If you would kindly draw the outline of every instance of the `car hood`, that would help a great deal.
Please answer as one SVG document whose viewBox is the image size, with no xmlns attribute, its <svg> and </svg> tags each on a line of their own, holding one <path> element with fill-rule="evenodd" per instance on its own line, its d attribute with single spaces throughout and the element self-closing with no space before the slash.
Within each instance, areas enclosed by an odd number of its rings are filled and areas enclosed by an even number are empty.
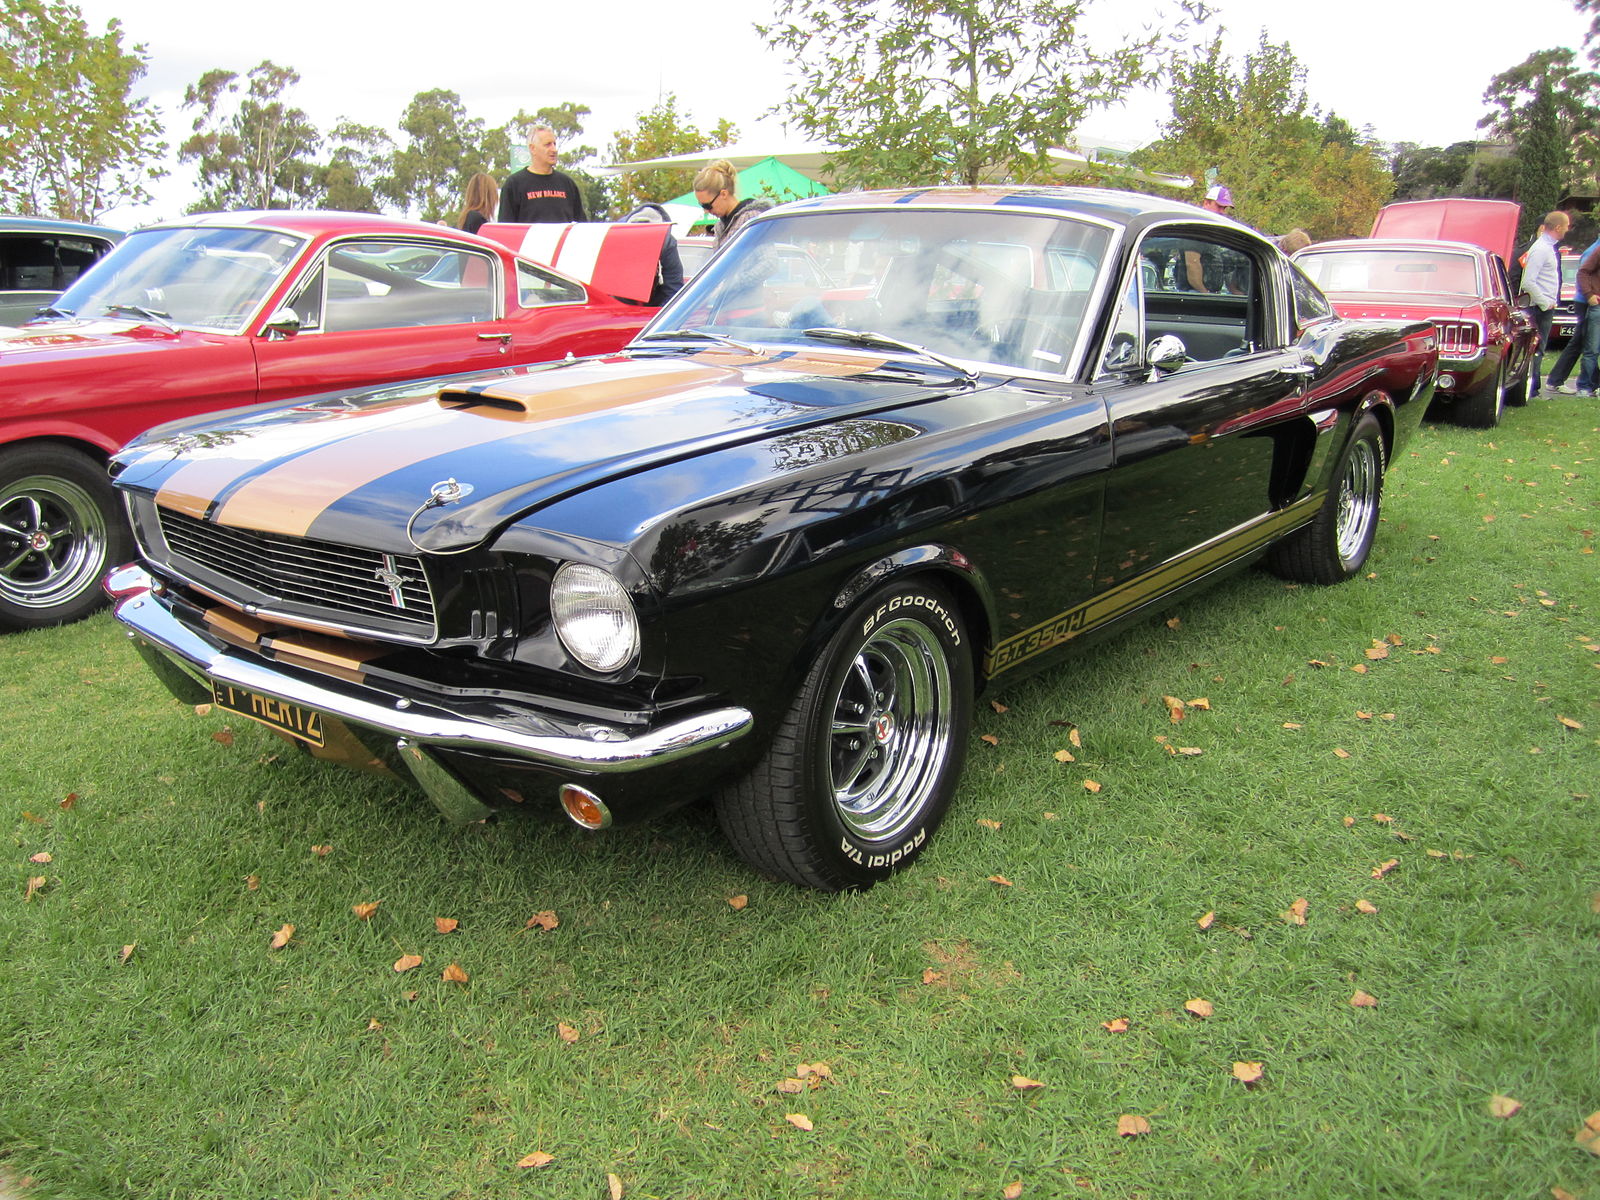
<svg viewBox="0 0 1600 1200">
<path fill-rule="evenodd" d="M 205 336 L 187 331 L 170 329 L 157 324 L 118 319 L 89 319 L 56 321 L 17 327 L 0 327 L 0 362 L 27 360 L 33 362 L 56 358 L 66 359 L 85 354 L 97 354 L 112 351 L 143 350 L 177 345 L 186 339 Z"/>
<path fill-rule="evenodd" d="M 1480 319 L 1482 305 L 1480 300 L 1453 294 L 1413 294 L 1397 296 L 1392 293 L 1346 292 L 1327 292 L 1328 298 L 1340 315 L 1352 319 L 1402 319 L 1421 320 Z"/>
<path fill-rule="evenodd" d="M 118 486 L 154 496 L 163 507 L 222 525 L 394 550 L 453 551 L 479 544 L 508 522 L 608 480 L 774 435 L 896 408 L 973 388 L 972 380 L 940 369 L 894 367 L 880 357 L 855 353 L 797 352 L 762 356 L 717 350 L 694 354 L 627 353 L 426 390 L 396 388 L 249 413 L 220 426 L 196 422 L 152 431 L 117 455 Z"/>
</svg>

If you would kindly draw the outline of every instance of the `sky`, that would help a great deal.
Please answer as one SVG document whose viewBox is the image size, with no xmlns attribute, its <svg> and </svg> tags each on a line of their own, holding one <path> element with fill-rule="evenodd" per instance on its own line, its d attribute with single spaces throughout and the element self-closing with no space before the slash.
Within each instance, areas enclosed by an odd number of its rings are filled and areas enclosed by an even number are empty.
<svg viewBox="0 0 1600 1200">
<path fill-rule="evenodd" d="M 468 114 L 496 126 L 524 110 L 570 101 L 591 107 L 583 141 L 604 153 L 614 133 L 671 92 L 690 121 L 706 130 L 724 116 L 736 122 L 742 139 L 769 138 L 777 145 L 798 141 L 770 111 L 784 99 L 787 64 L 765 46 L 753 24 L 771 18 L 772 0 L 741 0 L 693 7 L 662 0 L 610 0 L 595 4 L 515 3 L 453 10 L 441 18 L 438 2 L 327 0 L 291 9 L 269 6 L 224 22 L 186 0 L 77 0 L 90 28 L 99 33 L 113 16 L 122 21 L 124 44 L 143 43 L 149 70 L 136 89 L 158 105 L 174 145 L 189 133 L 193 115 L 181 109 L 184 88 L 215 67 L 243 73 L 264 59 L 298 70 L 303 79 L 290 97 L 324 130 L 344 118 L 392 130 L 416 93 L 442 87 L 459 93 Z M 1568 0 L 1523 0 L 1513 8 L 1403 0 L 1346 0 L 1336 5 L 1260 0 L 1212 0 L 1235 59 L 1255 47 L 1263 31 L 1272 42 L 1287 42 L 1304 68 L 1310 100 L 1384 141 L 1442 145 L 1474 138 L 1488 80 L 1540 49 L 1580 46 L 1588 22 Z M 1090 113 L 1081 133 L 1131 147 L 1153 139 L 1169 111 L 1164 96 L 1142 92 L 1117 108 Z M 1172 9 L 1172 0 L 1093 0 L 1085 17 L 1096 45 Z M 192 167 L 172 161 L 173 176 L 157 184 L 154 204 L 114 211 L 106 221 L 124 227 L 179 214 L 196 194 Z"/>
</svg>

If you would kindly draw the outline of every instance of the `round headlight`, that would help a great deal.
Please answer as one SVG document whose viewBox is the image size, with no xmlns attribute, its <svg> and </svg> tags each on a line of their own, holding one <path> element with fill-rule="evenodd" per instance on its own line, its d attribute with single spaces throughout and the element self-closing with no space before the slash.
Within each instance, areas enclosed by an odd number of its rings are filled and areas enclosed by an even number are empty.
<svg viewBox="0 0 1600 1200">
<path fill-rule="evenodd" d="M 597 672 L 612 672 L 624 666 L 637 653 L 639 642 L 638 620 L 624 587 L 608 572 L 596 567 L 579 564 L 566 564 L 558 570 L 552 583 L 551 610 L 556 631 L 566 650 L 587 667 Z"/>
</svg>

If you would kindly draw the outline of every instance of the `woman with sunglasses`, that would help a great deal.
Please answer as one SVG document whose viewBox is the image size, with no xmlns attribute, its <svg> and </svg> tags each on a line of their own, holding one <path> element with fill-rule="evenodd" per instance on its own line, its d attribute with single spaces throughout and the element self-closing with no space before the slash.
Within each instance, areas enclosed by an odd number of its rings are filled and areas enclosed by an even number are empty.
<svg viewBox="0 0 1600 1200">
<path fill-rule="evenodd" d="M 718 249 L 751 217 L 771 207 L 768 202 L 749 198 L 742 200 L 736 198 L 737 173 L 729 161 L 717 160 L 701 170 L 695 178 L 693 186 L 696 198 L 704 210 L 718 218 L 714 231 L 714 246 Z"/>
</svg>

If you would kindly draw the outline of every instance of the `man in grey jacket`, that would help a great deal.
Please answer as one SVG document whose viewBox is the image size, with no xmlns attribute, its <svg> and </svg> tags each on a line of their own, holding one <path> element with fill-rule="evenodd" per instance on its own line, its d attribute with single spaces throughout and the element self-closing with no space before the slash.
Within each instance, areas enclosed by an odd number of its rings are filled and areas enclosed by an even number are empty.
<svg viewBox="0 0 1600 1200">
<path fill-rule="evenodd" d="M 1536 380 L 1543 378 L 1542 359 L 1552 326 L 1555 308 L 1559 301 L 1560 275 L 1558 244 L 1569 228 L 1570 220 L 1565 212 L 1558 210 L 1546 214 L 1539 234 L 1526 253 L 1522 279 L 1522 290 L 1529 296 L 1530 304 L 1528 311 L 1537 326 L 1539 335 L 1535 353 Z M 1537 387 L 1531 395 L 1538 395 Z"/>
</svg>

